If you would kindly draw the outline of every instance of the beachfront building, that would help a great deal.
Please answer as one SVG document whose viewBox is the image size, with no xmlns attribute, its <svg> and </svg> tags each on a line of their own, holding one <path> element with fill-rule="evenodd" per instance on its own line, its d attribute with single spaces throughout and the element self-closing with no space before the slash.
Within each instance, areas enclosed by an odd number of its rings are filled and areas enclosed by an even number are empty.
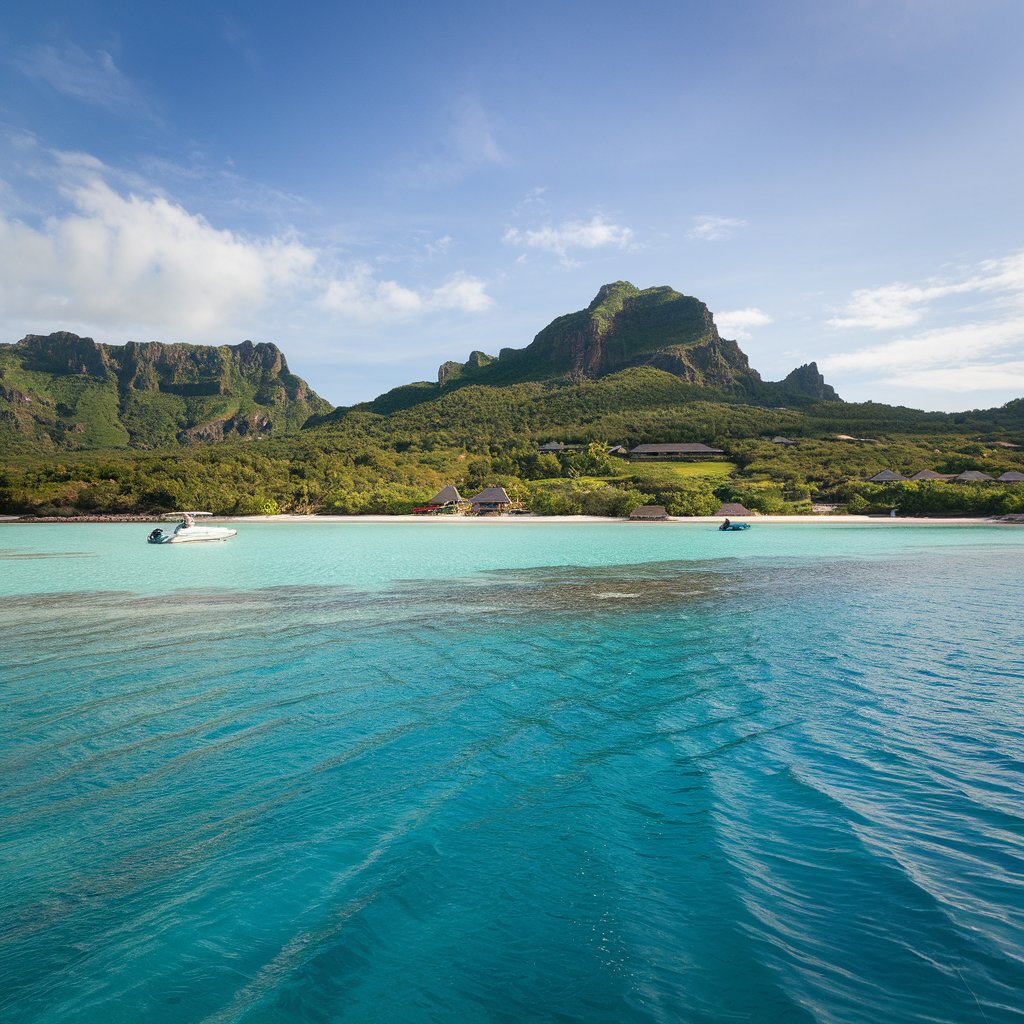
<svg viewBox="0 0 1024 1024">
<path fill-rule="evenodd" d="M 717 516 L 731 517 L 742 516 L 751 516 L 755 514 L 740 503 L 732 502 L 734 503 L 723 503 L 719 509 L 715 514 Z"/>
<path fill-rule="evenodd" d="M 725 454 L 723 450 L 712 448 L 702 443 L 665 443 L 661 444 L 645 444 L 637 445 L 628 452 L 628 458 L 638 460 L 693 460 L 717 458 Z"/>
<path fill-rule="evenodd" d="M 632 521 L 664 521 L 668 519 L 668 515 L 665 507 L 657 505 L 646 505 L 635 508 L 630 514 L 629 519 Z"/>
<path fill-rule="evenodd" d="M 925 469 L 916 473 L 909 478 L 912 482 L 929 481 L 949 481 L 955 479 L 955 474 L 942 474 L 929 469 Z"/>
<path fill-rule="evenodd" d="M 473 513 L 480 515 L 495 514 L 501 514 L 507 511 L 512 503 L 505 489 L 501 487 L 489 487 L 468 499 Z"/>
<path fill-rule="evenodd" d="M 869 478 L 867 482 L 881 483 L 892 482 L 906 482 L 909 478 L 886 469 Z"/>
</svg>

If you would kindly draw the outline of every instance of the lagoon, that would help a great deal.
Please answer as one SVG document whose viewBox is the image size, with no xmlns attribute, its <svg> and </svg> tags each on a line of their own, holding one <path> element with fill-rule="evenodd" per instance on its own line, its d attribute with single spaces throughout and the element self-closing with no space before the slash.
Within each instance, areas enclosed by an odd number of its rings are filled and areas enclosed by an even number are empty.
<svg viewBox="0 0 1024 1024">
<path fill-rule="evenodd" d="M 1021 1021 L 1024 984 L 1024 681 L 1020 609 L 1024 601 L 1024 528 L 761 525 L 737 535 L 694 524 L 249 523 L 227 544 L 149 547 L 144 525 L 0 525 L 0 767 L 3 888 L 0 900 L 0 1013 L 5 1021 L 626 1021 Z"/>
</svg>

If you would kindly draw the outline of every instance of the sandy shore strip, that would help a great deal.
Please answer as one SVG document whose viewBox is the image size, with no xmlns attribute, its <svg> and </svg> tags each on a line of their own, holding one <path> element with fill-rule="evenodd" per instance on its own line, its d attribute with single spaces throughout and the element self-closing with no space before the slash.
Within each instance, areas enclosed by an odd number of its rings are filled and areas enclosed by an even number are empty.
<svg viewBox="0 0 1024 1024">
<path fill-rule="evenodd" d="M 485 527 L 517 525 L 551 525 L 619 524 L 647 528 L 694 525 L 721 525 L 724 516 L 670 517 L 664 520 L 644 521 L 625 518 L 578 515 L 572 516 L 508 515 L 472 516 L 394 515 L 317 515 L 279 514 L 270 516 L 212 516 L 207 523 L 258 524 L 375 524 L 464 525 Z M 730 522 L 757 525 L 823 525 L 880 527 L 1024 525 L 1024 516 L 982 518 L 950 517 L 937 518 L 848 515 L 754 515 L 756 516 L 729 516 Z M 68 517 L 30 517 L 0 516 L 0 525 L 50 524 L 167 523 L 166 519 L 156 515 L 123 514 Z"/>
<path fill-rule="evenodd" d="M 502 525 L 574 524 L 611 523 L 647 527 L 722 524 L 723 516 L 688 517 L 672 517 L 658 521 L 635 521 L 623 518 L 578 515 L 574 516 L 505 515 L 499 516 L 364 515 L 356 516 L 309 515 L 279 514 L 274 516 L 216 517 L 218 521 L 237 523 L 316 523 L 321 522 L 359 524 L 415 523 L 420 524 L 457 524 L 487 526 Z M 748 517 L 730 516 L 731 522 L 761 525 L 791 524 L 893 526 L 1007 525 L 995 518 L 923 518 L 851 515 L 823 515 L 781 516 L 762 515 Z"/>
</svg>

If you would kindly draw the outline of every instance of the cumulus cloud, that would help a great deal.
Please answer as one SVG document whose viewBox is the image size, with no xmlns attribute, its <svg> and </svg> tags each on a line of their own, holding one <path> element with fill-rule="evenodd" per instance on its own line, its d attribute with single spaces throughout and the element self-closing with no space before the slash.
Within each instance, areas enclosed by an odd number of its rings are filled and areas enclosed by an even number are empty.
<svg viewBox="0 0 1024 1024">
<path fill-rule="evenodd" d="M 721 335 L 739 341 L 751 340 L 753 329 L 772 323 L 772 317 L 758 308 L 751 307 L 737 310 L 723 312 L 715 315 L 715 320 Z"/>
<path fill-rule="evenodd" d="M 401 285 L 396 281 L 379 279 L 369 264 L 359 263 L 349 268 L 345 274 L 329 281 L 321 298 L 321 305 L 326 309 L 344 316 L 359 320 L 386 320 L 403 319 L 417 314 L 450 310 L 472 313 L 486 311 L 494 302 L 486 293 L 486 284 L 480 279 L 463 274 L 452 275 L 438 287 L 414 289 Z"/>
<path fill-rule="evenodd" d="M 155 115 L 140 89 L 118 68 L 111 54 L 103 50 L 90 53 L 73 44 L 67 44 L 62 51 L 48 44 L 24 52 L 14 61 L 17 68 L 29 78 L 45 82 L 62 94 L 118 114 L 143 116 L 155 120 Z"/>
<path fill-rule="evenodd" d="M 996 322 L 965 324 L 924 331 L 908 336 L 901 336 L 881 344 L 863 347 L 850 352 L 833 355 L 822 360 L 822 365 L 835 370 L 885 371 L 898 370 L 914 370 L 939 366 L 956 367 L 975 363 L 981 358 L 1010 349 L 1019 349 L 1024 342 L 1024 317 L 1015 317 Z"/>
<path fill-rule="evenodd" d="M 839 315 L 828 320 L 829 325 L 836 328 L 866 328 L 874 330 L 888 330 L 904 328 L 921 322 L 938 302 L 956 296 L 1000 296 L 1018 305 L 1024 305 L 1024 253 L 1018 253 L 1005 258 L 983 262 L 952 276 L 931 278 L 920 284 L 897 282 L 878 287 L 856 290 Z"/>
<path fill-rule="evenodd" d="M 144 324 L 176 331 L 206 333 L 231 321 L 237 314 L 264 306 L 276 290 L 294 286 L 315 263 L 315 253 L 295 240 L 284 238 L 251 240 L 213 226 L 165 198 L 118 194 L 97 178 L 64 190 L 74 209 L 62 217 L 51 217 L 37 228 L 15 220 L 0 220 L 0 301 L 6 314 L 41 323 L 129 325 Z"/>
<path fill-rule="evenodd" d="M 251 331 L 254 318 L 302 319 L 309 311 L 326 309 L 365 320 L 408 319 L 447 312 L 476 314 L 493 305 L 483 280 L 459 272 L 430 287 L 411 287 L 394 280 L 377 279 L 367 263 L 338 275 L 333 254 L 306 245 L 291 232 L 255 237 L 219 228 L 167 197 L 138 188 L 112 187 L 106 167 L 86 153 L 50 154 L 64 212 L 43 218 L 0 214 L 0 310 L 6 331 L 66 329 L 220 341 L 226 332 Z M 452 244 L 447 235 L 432 243 L 438 257 Z"/>
<path fill-rule="evenodd" d="M 630 228 L 608 222 L 601 214 L 594 216 L 589 222 L 575 221 L 566 221 L 557 226 L 548 225 L 536 230 L 508 229 L 503 237 L 505 243 L 521 247 L 539 249 L 557 254 L 563 263 L 569 265 L 573 263 L 569 255 L 570 250 L 592 250 L 602 248 L 627 248 L 632 244 L 633 233 Z"/>
<path fill-rule="evenodd" d="M 688 234 L 689 239 L 704 241 L 713 241 L 726 240 L 732 237 L 741 229 L 747 227 L 747 221 L 742 219 L 710 215 L 702 215 L 694 218 L 694 225 Z"/>
<path fill-rule="evenodd" d="M 971 392 L 1021 393 L 1022 388 L 1020 355 L 1024 348 L 1024 252 L 986 261 L 916 283 L 900 282 L 854 292 L 841 313 L 827 322 L 839 330 L 855 328 L 893 332 L 888 339 L 818 359 L 825 373 L 850 373 L 872 383 L 965 395 Z"/>
</svg>

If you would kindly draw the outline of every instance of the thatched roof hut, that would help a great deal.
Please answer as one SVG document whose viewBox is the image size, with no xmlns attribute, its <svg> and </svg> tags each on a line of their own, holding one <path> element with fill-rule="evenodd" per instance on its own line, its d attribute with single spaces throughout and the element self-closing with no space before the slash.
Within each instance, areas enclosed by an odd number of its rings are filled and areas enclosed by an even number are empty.
<svg viewBox="0 0 1024 1024">
<path fill-rule="evenodd" d="M 503 487 L 489 487 L 468 499 L 474 512 L 482 513 L 491 512 L 504 512 L 511 504 L 511 500 Z"/>
<path fill-rule="evenodd" d="M 1009 483 L 1015 483 L 1024 482 L 1024 473 L 1016 471 L 1008 471 L 997 478 L 998 482 Z"/>
<path fill-rule="evenodd" d="M 965 471 L 956 476 L 954 479 L 960 482 L 977 482 L 992 481 L 994 478 L 990 475 L 980 471 Z"/>
<path fill-rule="evenodd" d="M 427 504 L 441 506 L 442 505 L 461 502 L 463 500 L 455 486 L 449 484 L 442 488 Z"/>
<path fill-rule="evenodd" d="M 663 521 L 668 519 L 666 508 L 664 506 L 652 505 L 646 505 L 635 508 L 630 514 L 629 519 L 632 521 Z"/>
<path fill-rule="evenodd" d="M 942 474 L 929 469 L 925 469 L 918 472 L 909 478 L 912 481 L 948 481 L 954 479 L 955 474 Z"/>
<path fill-rule="evenodd" d="M 885 482 L 898 482 L 907 481 L 908 477 L 898 474 L 893 471 L 886 469 L 869 478 L 866 482 L 874 482 L 878 483 Z"/>
<path fill-rule="evenodd" d="M 728 517 L 737 516 L 750 516 L 755 514 L 740 503 L 732 502 L 734 503 L 724 503 L 715 514 L 717 516 L 724 516 Z"/>
<path fill-rule="evenodd" d="M 778 444 L 785 446 L 795 446 L 797 442 L 782 436 L 776 436 L 771 439 L 771 443 Z"/>
</svg>

